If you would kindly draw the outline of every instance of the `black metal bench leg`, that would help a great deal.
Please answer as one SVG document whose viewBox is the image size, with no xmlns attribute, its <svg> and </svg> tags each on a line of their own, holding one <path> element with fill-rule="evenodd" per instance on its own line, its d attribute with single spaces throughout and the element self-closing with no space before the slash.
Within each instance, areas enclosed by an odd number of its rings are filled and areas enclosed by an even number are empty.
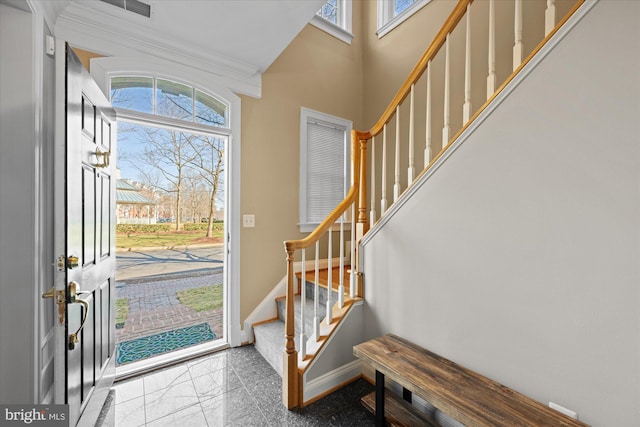
<svg viewBox="0 0 640 427">
<path fill-rule="evenodd" d="M 403 388 L 403 398 L 406 402 L 411 403 L 412 403 L 412 392 L 404 387 Z"/>
<path fill-rule="evenodd" d="M 384 406 L 385 400 L 385 376 L 380 372 L 376 370 L 376 405 L 375 422 L 377 427 L 385 427 L 385 410 Z"/>
</svg>

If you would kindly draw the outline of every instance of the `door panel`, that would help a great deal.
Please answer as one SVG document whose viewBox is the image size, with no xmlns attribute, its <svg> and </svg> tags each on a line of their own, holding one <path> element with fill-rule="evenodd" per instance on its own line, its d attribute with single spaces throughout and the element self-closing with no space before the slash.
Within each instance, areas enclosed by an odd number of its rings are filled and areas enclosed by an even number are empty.
<svg viewBox="0 0 640 427">
<path fill-rule="evenodd" d="M 83 251 L 83 267 L 88 267 L 95 262 L 95 202 L 95 171 L 91 166 L 83 165 L 82 188 L 81 188 L 83 212 L 83 227 L 82 231 Z"/>
<path fill-rule="evenodd" d="M 112 206 L 110 194 L 111 180 L 110 176 L 100 173 L 98 176 L 99 183 L 100 219 L 98 222 L 100 225 L 100 257 L 110 256 L 111 236 L 111 219 L 110 210 Z"/>
<path fill-rule="evenodd" d="M 84 326 L 81 332 L 81 336 L 80 340 L 82 361 L 82 400 L 85 401 L 88 397 L 94 385 L 96 367 L 95 358 L 96 335 L 94 330 L 95 324 L 96 305 L 94 303 L 95 299 L 90 295 L 86 298 L 82 298 L 88 303 L 91 308 L 86 318 Z M 81 307 L 83 317 L 85 309 Z M 97 368 L 99 369 L 99 364 Z"/>
<path fill-rule="evenodd" d="M 66 300 L 65 332 L 56 336 L 58 342 L 56 356 L 65 359 L 64 365 L 56 362 L 56 375 L 65 379 L 64 401 L 69 404 L 70 425 L 94 425 L 115 374 L 115 304 L 114 298 L 115 256 L 115 205 L 115 141 L 112 133 L 115 132 L 115 113 L 104 96 L 71 49 L 67 45 L 66 58 L 65 172 L 64 176 L 65 200 L 64 218 L 56 218 L 56 223 L 65 225 L 64 241 L 66 264 L 64 270 L 64 283 L 58 284 L 65 292 Z M 77 294 L 73 295 L 70 286 L 72 282 L 77 284 Z M 69 337 L 77 333 L 77 342 L 72 342 Z M 69 261 L 71 256 L 79 258 L 76 264 Z"/>
</svg>

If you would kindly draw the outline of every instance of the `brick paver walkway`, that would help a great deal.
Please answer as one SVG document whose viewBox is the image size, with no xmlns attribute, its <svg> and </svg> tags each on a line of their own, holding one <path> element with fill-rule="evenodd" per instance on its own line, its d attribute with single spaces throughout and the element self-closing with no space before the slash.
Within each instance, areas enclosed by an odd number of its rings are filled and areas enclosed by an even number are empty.
<svg viewBox="0 0 640 427">
<path fill-rule="evenodd" d="M 143 336 L 147 336 L 184 327 L 207 322 L 217 337 L 222 337 L 223 313 L 222 307 L 214 310 L 198 312 L 184 305 L 177 299 L 176 291 L 214 285 L 223 284 L 223 273 L 221 268 L 209 272 L 187 273 L 173 274 L 156 277 L 133 279 L 116 282 L 116 299 L 125 298 L 129 299 L 129 308 L 127 320 L 122 328 L 116 329 L 116 341 L 119 343 Z"/>
</svg>

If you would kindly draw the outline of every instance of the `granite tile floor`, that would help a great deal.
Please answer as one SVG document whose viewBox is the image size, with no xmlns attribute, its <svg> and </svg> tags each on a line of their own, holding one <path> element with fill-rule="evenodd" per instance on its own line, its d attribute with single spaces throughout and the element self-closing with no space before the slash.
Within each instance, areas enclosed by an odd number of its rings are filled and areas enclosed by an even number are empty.
<svg viewBox="0 0 640 427">
<path fill-rule="evenodd" d="M 115 405 L 111 405 L 111 416 L 107 416 L 104 425 L 112 425 L 116 427 L 161 426 L 201 427 L 232 426 L 364 426 L 374 425 L 374 418 L 360 405 L 360 398 L 374 390 L 372 384 L 360 379 L 304 408 L 292 411 L 285 409 L 281 402 L 281 378 L 251 345 L 238 348 L 232 348 L 137 378 L 115 384 Z"/>
</svg>

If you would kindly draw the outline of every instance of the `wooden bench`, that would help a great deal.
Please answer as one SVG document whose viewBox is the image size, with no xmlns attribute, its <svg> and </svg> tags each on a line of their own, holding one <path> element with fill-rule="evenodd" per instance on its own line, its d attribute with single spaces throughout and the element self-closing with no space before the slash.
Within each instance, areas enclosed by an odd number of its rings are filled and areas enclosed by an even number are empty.
<svg viewBox="0 0 640 427">
<path fill-rule="evenodd" d="M 533 427 L 548 426 L 586 426 L 586 425 L 546 406 L 513 390 L 399 337 L 389 334 L 366 342 L 354 347 L 354 355 L 371 366 L 376 370 L 375 414 L 377 427 L 385 425 L 385 376 L 403 386 L 405 399 L 410 400 L 413 393 L 427 401 L 443 412 L 467 426 L 529 426 Z M 416 425 L 411 421 L 401 422 L 397 411 L 391 425 Z M 386 415 L 389 421 L 393 417 L 387 411 Z"/>
</svg>

